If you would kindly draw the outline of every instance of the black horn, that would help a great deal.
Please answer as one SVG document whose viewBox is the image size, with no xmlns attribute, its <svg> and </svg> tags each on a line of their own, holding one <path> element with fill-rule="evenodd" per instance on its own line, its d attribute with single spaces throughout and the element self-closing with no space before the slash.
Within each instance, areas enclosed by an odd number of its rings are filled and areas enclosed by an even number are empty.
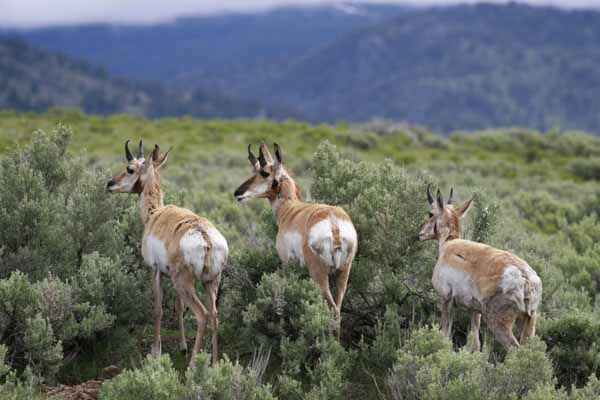
<svg viewBox="0 0 600 400">
<path fill-rule="evenodd" d="M 140 139 L 138 148 L 137 157 L 139 159 L 143 158 L 144 157 L 143 150 L 143 141 Z"/>
<path fill-rule="evenodd" d="M 259 148 L 259 156 L 258 158 L 261 168 L 263 168 L 267 165 L 267 161 L 264 154 L 263 150 L 263 146 L 261 143 L 261 145 Z"/>
<path fill-rule="evenodd" d="M 431 184 L 428 184 L 427 189 L 427 195 L 429 204 L 432 205 L 434 201 L 434 199 L 430 189 L 431 189 Z"/>
<path fill-rule="evenodd" d="M 438 206 L 440 211 L 443 210 L 444 206 L 444 204 L 443 197 L 441 192 L 438 188 L 437 193 L 437 204 Z"/>
<path fill-rule="evenodd" d="M 256 157 L 252 151 L 251 148 L 251 144 L 249 144 L 248 147 L 248 159 L 252 165 L 254 167 L 257 161 L 258 161 Z"/>
<path fill-rule="evenodd" d="M 449 196 L 447 202 L 447 204 L 452 204 L 453 200 L 453 188 L 451 187 Z"/>
<path fill-rule="evenodd" d="M 126 157 L 128 162 L 132 161 L 134 157 L 133 156 L 130 151 L 128 144 L 129 144 L 130 140 L 128 139 L 125 143 L 125 151 Z"/>
<path fill-rule="evenodd" d="M 282 161 L 281 150 L 278 144 L 276 143 L 274 143 L 274 146 L 276 159 L 281 165 Z"/>
</svg>

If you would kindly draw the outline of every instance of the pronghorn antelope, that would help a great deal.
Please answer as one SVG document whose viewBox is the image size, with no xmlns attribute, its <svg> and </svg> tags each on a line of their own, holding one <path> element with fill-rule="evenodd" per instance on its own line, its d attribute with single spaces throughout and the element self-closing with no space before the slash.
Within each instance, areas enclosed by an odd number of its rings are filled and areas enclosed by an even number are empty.
<svg viewBox="0 0 600 400">
<path fill-rule="evenodd" d="M 523 260 L 508 252 L 475 242 L 460 239 L 460 218 L 466 214 L 472 203 L 472 198 L 456 209 L 452 204 L 452 189 L 446 205 L 438 189 L 435 201 L 428 186 L 427 193 L 431 209 L 428 220 L 422 225 L 419 235 L 420 240 L 437 239 L 439 246 L 439 256 L 433 272 L 432 283 L 440 297 L 442 315 L 441 327 L 444 334 L 450 338 L 452 323 L 452 308 L 454 304 L 465 307 L 472 312 L 471 321 L 471 333 L 473 337 L 473 347 L 476 352 L 480 350 L 479 329 L 482 315 L 497 341 L 506 348 L 519 345 L 535 334 L 536 316 L 542 293 L 542 282 L 534 270 Z M 518 341 L 513 334 L 513 324 L 515 320 L 520 337 Z"/>
<path fill-rule="evenodd" d="M 151 279 L 154 298 L 154 342 L 152 346 L 152 354 L 160 356 L 161 350 L 160 328 L 162 315 L 162 290 L 160 286 L 161 273 L 170 276 L 177 294 L 176 308 L 180 333 L 180 349 L 186 352 L 187 346 L 185 338 L 183 314 L 186 305 L 191 309 L 197 321 L 197 329 L 194 346 L 191 355 L 190 366 L 194 366 L 196 353 L 203 348 L 203 338 L 207 320 L 210 319 L 212 334 L 212 358 L 215 363 L 218 358 L 217 323 L 216 299 L 222 272 L 228 256 L 228 245 L 221 233 L 206 219 L 198 216 L 189 210 L 171 205 L 163 205 L 163 194 L 160 187 L 160 169 L 167 160 L 169 151 L 161 155 L 157 144 L 146 161 L 143 154 L 142 141 L 140 141 L 137 156 L 133 157 L 128 147 L 129 139 L 125 144 L 125 152 L 128 164 L 125 172 L 113 177 L 108 183 L 107 187 L 110 192 L 136 193 L 140 195 L 140 209 L 144 230 L 142 242 L 142 255 L 146 264 L 151 267 Z M 195 286 L 196 279 L 201 280 L 207 292 L 208 310 L 198 297 Z"/>
<path fill-rule="evenodd" d="M 253 175 L 243 183 L 233 194 L 239 202 L 254 198 L 266 198 L 270 201 L 278 227 L 275 247 L 284 266 L 293 260 L 307 266 L 312 279 L 318 284 L 327 303 L 334 310 L 338 327 L 338 337 L 340 332 L 341 307 L 347 285 L 353 259 L 357 249 L 357 234 L 349 217 L 343 209 L 330 205 L 307 203 L 302 201 L 299 187 L 283 166 L 280 146 L 274 144 L 276 160 L 273 161 L 267 146 L 263 143 L 260 147 L 258 160 L 248 145 L 248 157 L 253 169 Z M 335 273 L 337 290 L 335 301 L 329 287 L 329 272 Z"/>
</svg>

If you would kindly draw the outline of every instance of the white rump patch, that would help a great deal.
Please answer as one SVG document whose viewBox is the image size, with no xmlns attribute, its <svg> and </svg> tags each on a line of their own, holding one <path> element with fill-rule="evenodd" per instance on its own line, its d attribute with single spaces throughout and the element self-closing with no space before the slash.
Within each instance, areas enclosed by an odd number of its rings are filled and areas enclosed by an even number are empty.
<svg viewBox="0 0 600 400">
<path fill-rule="evenodd" d="M 342 238 L 342 243 L 347 242 L 347 250 L 351 252 L 353 256 L 357 249 L 357 233 L 353 225 L 350 221 L 344 220 L 339 220 L 338 218 L 337 223 L 339 228 L 340 236 L 341 240 Z"/>
<path fill-rule="evenodd" d="M 499 286 L 504 294 L 512 291 L 523 292 L 525 284 L 525 280 L 521 271 L 519 268 L 513 265 L 508 265 L 504 270 Z"/>
<path fill-rule="evenodd" d="M 309 240 L 309 245 L 312 251 L 319 256 L 325 265 L 333 268 L 338 269 L 352 258 L 356 251 L 357 234 L 352 224 L 348 221 L 344 220 L 340 220 L 334 217 L 330 217 L 319 222 L 310 229 Z M 333 224 L 337 225 L 339 232 L 340 248 L 336 249 L 333 234 Z"/>
<path fill-rule="evenodd" d="M 517 305 L 520 310 L 530 315 L 536 311 L 541 300 L 542 292 L 542 284 L 541 280 L 535 271 L 528 265 L 521 268 L 511 265 L 506 268 L 503 274 L 500 286 L 504 294 L 508 294 Z"/>
<path fill-rule="evenodd" d="M 196 278 L 200 278 L 204 269 L 207 244 L 201 232 L 195 229 L 191 229 L 183 235 L 180 240 L 180 249 L 186 264 L 192 266 Z"/>
<path fill-rule="evenodd" d="M 154 269 L 160 269 L 160 271 L 164 273 L 168 273 L 167 267 L 168 265 L 168 257 L 166 247 L 163 241 L 162 241 L 155 236 L 151 234 L 147 236 L 145 241 L 142 246 L 142 255 L 146 264 Z"/>
<path fill-rule="evenodd" d="M 207 256 L 207 250 L 209 246 L 200 230 L 193 229 L 184 234 L 180 241 L 180 248 L 185 262 L 192 267 L 196 278 L 205 281 L 213 280 L 224 268 L 228 255 L 228 246 L 226 240 L 219 231 L 212 227 L 206 227 L 206 234 L 210 242 L 210 249 Z"/>
<path fill-rule="evenodd" d="M 211 254 L 211 259 L 205 271 L 205 275 L 208 279 L 212 279 L 225 268 L 228 256 L 228 245 L 226 240 L 222 234 L 215 228 L 209 227 L 206 231 L 212 245 Z"/>
<path fill-rule="evenodd" d="M 276 246 L 278 254 L 284 265 L 293 260 L 297 261 L 303 266 L 305 262 L 303 252 L 303 244 L 302 235 L 297 231 L 289 231 L 277 237 Z"/>
</svg>

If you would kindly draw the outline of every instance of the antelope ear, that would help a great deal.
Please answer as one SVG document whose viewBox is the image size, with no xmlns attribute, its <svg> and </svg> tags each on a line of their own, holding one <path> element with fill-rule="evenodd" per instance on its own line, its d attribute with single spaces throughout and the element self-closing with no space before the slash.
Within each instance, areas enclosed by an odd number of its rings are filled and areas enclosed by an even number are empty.
<svg viewBox="0 0 600 400">
<path fill-rule="evenodd" d="M 473 200 L 473 198 L 471 198 L 461 205 L 458 209 L 459 214 L 461 218 L 465 216 L 471 207 Z"/>
<path fill-rule="evenodd" d="M 283 166 L 281 153 L 281 149 L 277 143 L 274 144 L 275 152 L 275 157 L 276 155 L 275 161 L 273 165 L 273 169 L 274 175 L 276 179 L 280 179 L 282 174 Z"/>
<path fill-rule="evenodd" d="M 159 146 L 155 144 L 155 147 L 151 155 L 151 159 L 154 166 L 154 168 L 159 169 L 162 167 L 167 160 L 169 154 L 172 149 L 172 147 L 166 152 L 160 156 L 159 151 Z"/>
<path fill-rule="evenodd" d="M 258 160 L 257 158 L 252 151 L 251 146 L 251 144 L 249 144 L 248 147 L 248 159 L 253 168 L 253 169 L 256 173 L 260 168 L 260 165 Z"/>
</svg>

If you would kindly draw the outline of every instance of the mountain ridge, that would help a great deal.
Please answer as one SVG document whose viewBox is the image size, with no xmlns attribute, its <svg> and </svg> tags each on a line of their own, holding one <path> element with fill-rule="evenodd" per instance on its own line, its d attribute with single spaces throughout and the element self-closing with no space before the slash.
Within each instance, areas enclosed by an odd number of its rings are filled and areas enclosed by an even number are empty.
<svg viewBox="0 0 600 400">
<path fill-rule="evenodd" d="M 103 68 L 81 60 L 73 59 L 63 54 L 40 49 L 30 45 L 19 38 L 11 37 L 0 37 L 0 108 L 22 111 L 43 111 L 54 107 L 79 108 L 86 112 L 101 115 L 120 113 L 127 113 L 155 117 L 188 115 L 201 118 L 250 118 L 261 117 L 282 118 L 295 114 L 276 107 L 266 108 L 256 102 L 239 100 L 211 91 L 196 89 L 180 92 L 165 87 L 159 83 L 135 81 L 112 76 Z"/>
</svg>

